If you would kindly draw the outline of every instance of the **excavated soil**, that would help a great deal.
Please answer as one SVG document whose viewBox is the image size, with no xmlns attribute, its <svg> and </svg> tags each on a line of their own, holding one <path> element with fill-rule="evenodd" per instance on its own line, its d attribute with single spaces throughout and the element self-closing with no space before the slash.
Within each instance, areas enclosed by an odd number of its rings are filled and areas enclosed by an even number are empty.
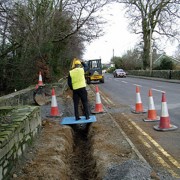
<svg viewBox="0 0 180 180">
<path fill-rule="evenodd" d="M 161 172 L 156 171 L 157 166 L 159 167 L 154 160 L 147 158 L 153 163 L 149 165 L 146 161 L 131 143 L 124 133 L 126 130 L 129 137 L 130 135 L 134 142 L 137 141 L 136 136 L 138 136 L 138 132 L 128 128 L 124 122 L 128 119 L 120 112 L 115 111 L 120 108 L 125 109 L 127 108 L 123 106 L 111 107 L 111 113 L 96 114 L 97 122 L 81 125 L 60 125 L 60 122 L 63 117 L 69 116 L 73 116 L 74 112 L 72 101 L 72 92 L 68 90 L 62 95 L 57 96 L 59 111 L 63 113 L 62 118 L 46 118 L 50 111 L 50 104 L 48 104 L 41 106 L 42 112 L 42 130 L 33 143 L 23 155 L 23 156 L 18 162 L 9 176 L 9 179 L 24 180 L 72 180 L 98 180 L 102 179 L 107 180 L 113 180 L 117 179 L 124 180 L 155 179 L 166 179 L 171 180 L 172 177 L 162 169 Z M 91 88 L 88 88 L 88 94 L 90 105 L 90 109 L 93 109 L 95 104 L 95 95 Z M 146 148 L 142 146 L 141 149 L 146 158 L 148 153 Z M 83 116 L 82 106 L 80 106 L 80 111 Z M 105 104 L 105 108 L 109 109 L 109 106 Z"/>
</svg>

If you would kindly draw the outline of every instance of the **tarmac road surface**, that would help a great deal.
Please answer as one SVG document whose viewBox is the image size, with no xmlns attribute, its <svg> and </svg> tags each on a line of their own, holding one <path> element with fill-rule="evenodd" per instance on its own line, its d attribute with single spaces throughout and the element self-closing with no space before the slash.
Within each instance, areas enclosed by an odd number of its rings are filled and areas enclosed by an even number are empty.
<svg viewBox="0 0 180 180">
<path fill-rule="evenodd" d="M 131 133 L 128 135 L 134 139 L 132 133 L 132 129 L 133 129 L 141 133 L 141 137 L 135 134 L 134 135 L 139 138 L 138 142 L 144 144 L 147 148 L 151 148 L 154 154 L 151 157 L 153 156 L 161 162 L 165 167 L 169 167 L 169 171 L 174 173 L 176 177 L 179 177 L 180 161 L 180 131 L 179 127 L 177 130 L 164 132 L 155 131 L 152 127 L 156 125 L 160 122 L 152 122 L 148 123 L 141 120 L 148 116 L 147 114 L 135 115 L 130 112 L 130 106 L 135 103 L 135 87 L 130 89 L 129 85 L 127 89 L 127 84 L 131 82 L 131 83 L 136 84 L 142 84 L 147 80 L 143 80 L 134 78 L 123 78 L 113 79 L 110 75 L 106 75 L 105 84 L 99 84 L 99 88 L 102 96 L 102 100 L 106 103 L 109 108 L 109 112 L 113 115 L 120 112 L 127 117 L 128 121 L 123 123 L 122 122 L 122 127 L 127 129 L 127 133 Z M 172 98 L 172 100 L 176 106 L 174 106 L 174 111 L 178 113 L 173 116 L 175 117 L 180 112 L 176 109 L 179 101 L 177 97 L 175 101 L 173 100 L 176 95 L 169 95 L 167 99 Z M 171 85 L 167 84 L 168 89 L 167 92 L 172 89 L 173 92 L 178 93 L 180 84 L 175 84 Z M 172 122 L 176 124 L 180 122 L 178 120 L 174 121 L 174 118 Z M 148 87 L 145 88 L 148 90 L 151 85 L 148 80 Z M 148 99 L 147 96 L 147 91 L 144 95 L 144 98 Z M 151 79 L 152 84 L 157 84 L 157 81 L 152 81 Z M 121 106 L 121 108 L 115 108 L 112 106 Z M 153 151 L 157 147 L 157 153 Z M 166 162 L 168 161 L 172 162 L 169 164 Z M 165 87 L 163 83 L 159 82 Z M 158 92 L 154 94 L 159 95 Z M 137 139 L 133 141 L 135 142 L 138 140 Z M 148 154 L 144 154 L 145 157 Z M 141 145 L 139 148 L 142 149 Z M 164 159 L 169 159 L 165 161 Z M 154 99 L 157 100 L 157 97 Z M 126 128 L 129 127 L 129 130 Z M 175 88 L 171 88 L 174 86 Z M 163 157 L 161 157 L 161 153 Z M 174 171 L 171 169 L 175 169 Z M 172 104 L 171 109 L 172 111 Z M 126 88 L 123 87 L 126 86 Z M 161 96 L 160 99 L 161 101 Z"/>
</svg>

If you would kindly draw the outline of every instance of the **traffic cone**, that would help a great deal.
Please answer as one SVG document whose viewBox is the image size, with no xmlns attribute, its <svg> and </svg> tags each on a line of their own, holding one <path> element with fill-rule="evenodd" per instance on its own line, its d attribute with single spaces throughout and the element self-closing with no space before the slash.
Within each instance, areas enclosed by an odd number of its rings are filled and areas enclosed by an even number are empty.
<svg viewBox="0 0 180 180">
<path fill-rule="evenodd" d="M 63 115 L 61 114 L 60 114 L 58 109 L 56 97 L 54 88 L 52 88 L 52 92 L 51 107 L 51 111 L 49 116 L 47 117 L 60 117 Z"/>
<path fill-rule="evenodd" d="M 145 119 L 143 120 L 146 122 L 150 122 L 159 121 L 160 119 L 159 115 L 158 117 L 155 109 L 155 107 L 152 94 L 152 90 L 150 88 L 149 93 L 149 100 L 148 113 L 148 117 Z"/>
<path fill-rule="evenodd" d="M 136 104 L 134 110 L 132 107 L 131 111 L 134 113 L 138 114 L 142 113 L 146 113 L 147 111 L 148 110 L 144 110 L 143 105 L 141 99 L 140 93 L 140 89 L 139 86 L 136 86 Z"/>
<path fill-rule="evenodd" d="M 97 85 L 96 87 L 96 100 L 95 109 L 90 112 L 93 114 L 102 113 L 106 112 L 103 110 L 103 105 L 102 105 L 100 96 L 99 91 L 99 89 Z"/>
<path fill-rule="evenodd" d="M 162 93 L 162 98 L 161 113 L 160 121 L 159 125 L 154 126 L 154 129 L 160 131 L 166 131 L 173 130 L 177 129 L 177 126 L 170 124 L 170 120 L 167 106 L 165 92 Z"/>
<path fill-rule="evenodd" d="M 39 73 L 39 77 L 38 86 L 44 86 L 42 79 L 41 70 Z"/>
</svg>

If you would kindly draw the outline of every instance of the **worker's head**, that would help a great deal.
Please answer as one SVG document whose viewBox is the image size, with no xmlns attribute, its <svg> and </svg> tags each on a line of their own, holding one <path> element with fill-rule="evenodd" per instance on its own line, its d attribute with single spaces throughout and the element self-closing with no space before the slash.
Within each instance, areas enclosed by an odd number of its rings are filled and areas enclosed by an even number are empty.
<svg viewBox="0 0 180 180">
<path fill-rule="evenodd" d="M 81 61 L 78 59 L 76 59 L 74 63 L 75 67 L 80 67 L 81 65 Z"/>
</svg>

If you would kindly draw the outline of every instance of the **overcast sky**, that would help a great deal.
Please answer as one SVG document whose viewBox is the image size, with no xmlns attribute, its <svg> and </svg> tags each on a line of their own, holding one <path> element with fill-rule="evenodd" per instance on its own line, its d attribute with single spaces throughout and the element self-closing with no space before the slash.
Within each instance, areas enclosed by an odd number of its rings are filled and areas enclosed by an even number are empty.
<svg viewBox="0 0 180 180">
<path fill-rule="evenodd" d="M 90 44 L 86 44 L 86 51 L 84 54 L 83 58 L 84 60 L 101 58 L 103 63 L 109 63 L 114 53 L 114 56 L 122 56 L 126 51 L 134 48 L 135 44 L 139 41 L 138 36 L 139 35 L 131 34 L 128 30 L 128 25 L 127 21 L 128 21 L 124 16 L 124 11 L 122 10 L 122 6 L 116 4 L 112 6 L 105 11 L 103 17 L 107 19 L 108 19 L 108 24 L 106 24 L 106 26 L 104 30 L 105 31 L 105 35 L 94 41 Z M 169 43 L 165 42 L 163 47 L 164 51 L 169 55 L 172 56 L 175 50 L 175 46 L 173 47 Z"/>
</svg>

